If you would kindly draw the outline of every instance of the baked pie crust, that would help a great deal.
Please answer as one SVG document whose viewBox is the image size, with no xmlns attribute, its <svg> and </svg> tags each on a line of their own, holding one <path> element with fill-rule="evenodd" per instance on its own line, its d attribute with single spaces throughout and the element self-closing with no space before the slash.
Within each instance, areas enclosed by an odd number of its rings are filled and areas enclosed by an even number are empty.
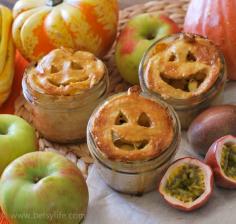
<svg viewBox="0 0 236 224">
<path fill-rule="evenodd" d="M 219 76 L 222 66 L 221 57 L 220 53 L 214 44 L 205 38 L 192 34 L 182 33 L 170 40 L 171 37 L 159 41 L 147 55 L 147 58 L 144 63 L 144 79 L 146 84 L 149 89 L 160 94 L 163 98 L 186 99 L 201 95 L 209 90 L 214 84 Z"/>
<path fill-rule="evenodd" d="M 27 82 L 30 87 L 35 91 L 43 94 L 59 96 L 71 96 L 79 94 L 84 91 L 90 89 L 94 86 L 104 77 L 105 72 L 105 67 L 103 62 L 95 57 L 92 53 L 87 52 L 83 51 L 75 51 L 63 48 L 59 49 L 56 49 L 52 51 L 47 55 L 40 60 L 35 67 L 30 67 L 31 71 L 27 71 Z"/>
<path fill-rule="evenodd" d="M 94 115 L 93 123 L 91 128 L 91 132 L 94 140 L 98 148 L 105 156 L 111 160 L 126 161 L 132 161 L 147 160 L 158 157 L 160 154 L 168 148 L 172 142 L 174 137 L 174 130 L 172 118 L 166 108 L 153 100 L 140 95 L 140 88 L 135 86 L 135 87 L 130 88 L 127 94 L 118 94 L 109 99 L 109 101 L 102 105 Z"/>
</svg>

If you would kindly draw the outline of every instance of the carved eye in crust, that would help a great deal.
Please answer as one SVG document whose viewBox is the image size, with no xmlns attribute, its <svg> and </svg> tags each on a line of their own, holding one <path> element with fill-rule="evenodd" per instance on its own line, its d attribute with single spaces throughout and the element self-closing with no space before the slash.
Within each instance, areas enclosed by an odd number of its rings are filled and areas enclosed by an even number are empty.
<svg viewBox="0 0 236 224">
<path fill-rule="evenodd" d="M 188 53 L 186 57 L 186 61 L 190 62 L 190 61 L 194 62 L 197 61 L 197 60 L 194 54 L 190 51 L 188 51 Z"/>
<path fill-rule="evenodd" d="M 116 125 L 121 125 L 128 122 L 128 120 L 126 116 L 123 112 L 120 111 L 119 114 L 116 119 L 115 124 Z"/>
<path fill-rule="evenodd" d="M 145 127 L 151 127 L 151 121 L 147 114 L 144 112 L 139 116 L 138 122 L 137 120 L 138 125 Z"/>
<path fill-rule="evenodd" d="M 172 52 L 169 58 L 169 61 L 172 62 L 176 61 L 176 59 L 177 59 L 175 54 L 173 53 Z"/>
<path fill-rule="evenodd" d="M 50 70 L 51 74 L 58 73 L 60 71 L 55 65 L 51 65 L 51 69 Z"/>
<path fill-rule="evenodd" d="M 81 66 L 82 65 L 77 62 L 73 61 L 71 63 L 71 69 L 76 70 L 81 70 L 84 68 Z"/>
</svg>

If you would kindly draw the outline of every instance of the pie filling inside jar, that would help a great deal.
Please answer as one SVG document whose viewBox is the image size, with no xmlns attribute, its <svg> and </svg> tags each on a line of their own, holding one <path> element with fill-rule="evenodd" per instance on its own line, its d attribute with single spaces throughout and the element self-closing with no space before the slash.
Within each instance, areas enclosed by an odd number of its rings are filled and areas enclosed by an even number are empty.
<svg viewBox="0 0 236 224">
<path fill-rule="evenodd" d="M 221 167 L 226 176 L 235 180 L 236 180 L 236 144 L 225 144 L 223 147 L 223 149 L 221 157 Z"/>
<path fill-rule="evenodd" d="M 175 112 L 164 103 L 157 99 L 152 98 L 142 93 L 139 87 L 135 86 L 129 89 L 128 92 L 114 95 L 98 106 L 91 117 L 88 126 L 87 134 L 89 150 L 97 162 L 97 166 L 102 167 L 98 169 L 106 182 L 113 188 L 121 192 L 128 193 L 143 193 L 156 187 L 157 179 L 161 174 L 161 170 L 160 166 L 171 161 L 179 143 L 180 129 L 179 121 Z M 130 176 L 131 172 L 135 175 Z"/>
<path fill-rule="evenodd" d="M 27 101 L 30 103 L 33 122 L 39 132 L 46 138 L 52 141 L 64 143 L 76 142 L 76 141 L 84 139 L 86 135 L 86 128 L 89 117 L 94 109 L 101 100 L 104 100 L 107 94 L 108 84 L 108 77 L 107 70 L 103 62 L 90 53 L 82 51 L 75 51 L 68 49 L 62 48 L 60 49 L 55 49 L 41 59 L 35 64 L 30 65 L 26 71 L 23 80 L 23 93 Z"/>
<path fill-rule="evenodd" d="M 192 164 L 183 164 L 182 166 L 178 166 L 173 173 L 168 179 L 165 186 L 165 190 L 168 194 L 185 203 L 192 202 L 199 198 L 205 191 L 204 174 L 200 167 Z"/>
<path fill-rule="evenodd" d="M 186 33 L 179 33 L 162 39 L 153 44 L 147 51 L 142 60 L 140 67 L 139 77 L 141 86 L 144 92 L 148 92 L 162 98 L 174 107 L 179 115 L 182 126 L 185 129 L 196 115 L 205 108 L 213 104 L 219 103 L 219 95 L 223 90 L 224 85 L 226 81 L 225 62 L 223 56 L 214 44 L 204 37 L 198 35 Z"/>
</svg>

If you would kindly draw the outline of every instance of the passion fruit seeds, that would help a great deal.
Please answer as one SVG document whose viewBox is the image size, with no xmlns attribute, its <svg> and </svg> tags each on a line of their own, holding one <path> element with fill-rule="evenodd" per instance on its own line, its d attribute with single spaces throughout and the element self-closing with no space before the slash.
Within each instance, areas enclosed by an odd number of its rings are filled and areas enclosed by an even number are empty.
<svg viewBox="0 0 236 224">
<path fill-rule="evenodd" d="M 204 178 L 204 174 L 203 172 L 198 166 L 189 164 L 186 163 L 181 166 L 177 167 L 173 172 L 168 178 L 165 185 L 165 190 L 167 194 L 169 194 L 174 197 L 181 201 L 185 202 L 192 202 L 194 201 L 201 196 L 204 192 L 205 187 Z"/>
<path fill-rule="evenodd" d="M 220 162 L 222 170 L 224 171 L 225 175 L 235 180 L 236 180 L 236 144 L 225 144 L 222 149 L 221 162 Z"/>
<path fill-rule="evenodd" d="M 171 206 L 184 211 L 191 211 L 196 209 L 204 205 L 208 200 L 212 193 L 213 187 L 213 173 L 210 167 L 199 160 L 190 157 L 186 157 L 178 160 L 170 166 L 160 182 L 159 191 L 163 197 Z"/>
</svg>

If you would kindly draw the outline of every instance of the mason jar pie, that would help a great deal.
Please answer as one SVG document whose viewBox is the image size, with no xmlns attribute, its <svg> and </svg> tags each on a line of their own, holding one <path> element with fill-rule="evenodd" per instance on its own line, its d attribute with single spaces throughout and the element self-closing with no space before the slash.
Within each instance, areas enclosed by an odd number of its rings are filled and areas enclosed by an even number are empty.
<svg viewBox="0 0 236 224">
<path fill-rule="evenodd" d="M 90 118 L 87 129 L 87 141 L 90 152 L 95 161 L 95 166 L 101 176 L 108 185 L 119 192 L 137 195 L 140 195 L 156 188 L 159 181 L 163 173 L 167 168 L 174 157 L 180 141 L 180 124 L 177 116 L 173 109 L 165 103 L 158 99 L 141 92 L 140 87 L 134 86 L 126 92 L 114 95 L 109 98 L 98 106 Z"/>
<path fill-rule="evenodd" d="M 147 51 L 144 56 L 140 65 L 139 74 L 140 83 L 143 91 L 153 94 L 171 104 L 178 113 L 181 123 L 182 128 L 186 129 L 194 118 L 204 109 L 212 105 L 221 103 L 223 99 L 223 95 L 222 94 L 226 80 L 226 67 L 224 57 L 215 45 L 207 39 L 198 35 L 186 33 L 181 33 L 166 37 L 154 43 Z"/>
<path fill-rule="evenodd" d="M 77 51 L 61 48 L 52 51 L 35 64 L 29 66 L 24 75 L 22 83 L 23 87 L 23 95 L 30 105 L 33 122 L 36 128 L 45 138 L 54 142 L 63 143 L 70 143 L 85 140 L 87 123 L 91 114 L 96 106 L 105 99 L 108 91 L 108 86 L 109 82 L 107 69 L 103 62 L 90 53 L 83 51 Z"/>
</svg>

